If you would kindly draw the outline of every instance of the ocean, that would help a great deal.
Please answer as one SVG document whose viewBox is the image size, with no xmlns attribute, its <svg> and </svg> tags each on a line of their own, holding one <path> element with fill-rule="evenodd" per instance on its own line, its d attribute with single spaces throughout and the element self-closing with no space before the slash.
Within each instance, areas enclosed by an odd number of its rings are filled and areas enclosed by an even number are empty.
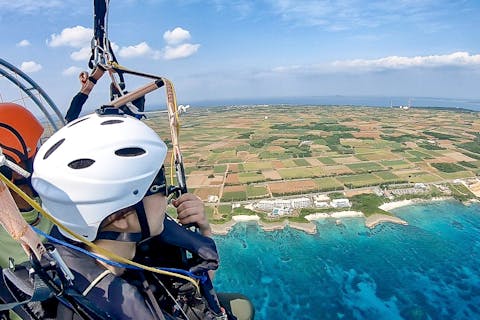
<svg viewBox="0 0 480 320">
<path fill-rule="evenodd" d="M 364 220 L 360 218 L 343 219 L 343 225 L 336 225 L 335 220 L 326 219 L 317 222 L 318 232 L 312 235 L 287 227 L 283 230 L 266 232 L 253 223 L 237 224 L 227 236 L 215 236 L 221 259 L 221 265 L 215 276 L 215 285 L 218 292 L 238 292 L 247 295 L 255 305 L 257 319 L 480 319 L 480 204 L 464 205 L 454 200 L 409 206 L 395 209 L 393 213 L 410 223 L 406 226 L 388 223 L 382 224 L 371 230 L 364 226 Z"/>
<path fill-rule="evenodd" d="M 402 106 L 442 108 L 461 109 L 465 109 L 475 111 L 480 111 L 480 99 L 445 98 L 429 97 L 404 97 L 370 96 L 349 96 L 337 95 L 333 96 L 313 96 L 291 97 L 263 97 L 236 99 L 212 100 L 208 101 L 196 101 L 186 102 L 194 107 L 228 106 L 231 105 L 258 105 L 263 104 L 270 105 L 283 104 L 295 106 L 296 105 L 326 105 L 334 106 L 338 105 L 355 106 L 366 106 L 379 107 Z"/>
</svg>

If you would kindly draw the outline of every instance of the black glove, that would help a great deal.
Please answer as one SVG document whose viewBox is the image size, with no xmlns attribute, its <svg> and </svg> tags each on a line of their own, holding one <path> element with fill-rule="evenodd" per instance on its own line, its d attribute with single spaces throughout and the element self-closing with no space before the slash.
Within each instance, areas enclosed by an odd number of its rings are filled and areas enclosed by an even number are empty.
<svg viewBox="0 0 480 320">
<path fill-rule="evenodd" d="M 166 216 L 164 222 L 164 231 L 158 236 L 161 241 L 171 245 L 183 248 L 192 253 L 197 259 L 196 264 L 189 269 L 192 273 L 196 273 L 211 270 L 217 270 L 219 263 L 219 258 L 215 242 L 210 238 L 186 229 L 181 226 L 168 216 Z"/>
</svg>

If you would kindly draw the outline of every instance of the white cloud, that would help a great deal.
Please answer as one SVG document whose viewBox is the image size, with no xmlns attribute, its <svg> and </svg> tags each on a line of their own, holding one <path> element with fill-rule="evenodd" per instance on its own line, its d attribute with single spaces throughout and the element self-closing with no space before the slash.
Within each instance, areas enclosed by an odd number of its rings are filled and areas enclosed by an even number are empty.
<svg viewBox="0 0 480 320">
<path fill-rule="evenodd" d="M 480 54 L 471 54 L 467 52 L 455 52 L 450 54 L 408 57 L 400 56 L 392 56 L 375 59 L 362 59 L 344 60 L 308 65 L 290 65 L 278 66 L 269 70 L 256 72 L 255 76 L 260 78 L 274 75 L 309 76 L 350 74 L 354 73 L 359 74 L 390 70 L 397 70 L 397 71 L 423 68 L 424 72 L 426 69 L 433 70 L 443 68 L 468 68 L 478 70 L 480 69 Z"/>
<path fill-rule="evenodd" d="M 47 40 L 47 44 L 52 47 L 67 46 L 77 48 L 88 47 L 93 36 L 93 29 L 80 26 L 75 26 L 75 27 L 63 29 L 60 34 L 53 34 L 50 36 L 50 40 Z"/>
<path fill-rule="evenodd" d="M 17 44 L 18 47 L 26 47 L 31 45 L 29 41 L 25 39 L 23 40 L 22 40 L 19 42 Z"/>
<path fill-rule="evenodd" d="M 443 55 L 417 56 L 413 57 L 391 56 L 378 59 L 368 60 L 362 59 L 335 61 L 331 64 L 335 67 L 349 69 L 347 68 L 366 69 L 381 69 L 403 69 L 417 67 L 444 67 L 451 66 L 455 67 L 474 66 L 480 66 L 480 54 L 472 55 L 467 52 L 454 52 L 454 53 Z"/>
<path fill-rule="evenodd" d="M 166 41 L 168 45 L 175 45 L 190 39 L 191 37 L 189 31 L 184 29 L 180 27 L 177 27 L 171 31 L 169 30 L 166 31 L 163 36 L 164 40 Z"/>
<path fill-rule="evenodd" d="M 200 46 L 199 44 L 190 44 L 186 43 L 188 44 L 183 44 L 175 47 L 167 46 L 164 50 L 164 59 L 169 60 L 184 58 L 188 57 L 192 55 L 197 52 Z"/>
<path fill-rule="evenodd" d="M 68 76 L 75 75 L 79 75 L 83 70 L 79 67 L 74 66 L 70 66 L 69 68 L 63 70 L 62 73 L 63 75 Z"/>
<path fill-rule="evenodd" d="M 146 42 L 142 42 L 138 44 L 133 46 L 123 47 L 119 50 L 119 57 L 130 58 L 144 56 L 148 55 L 152 53 L 152 50 Z"/>
<path fill-rule="evenodd" d="M 72 52 L 70 56 L 72 60 L 77 61 L 83 61 L 89 59 L 89 58 L 91 54 L 91 48 L 89 47 L 84 47 L 80 49 L 80 50 Z"/>
<path fill-rule="evenodd" d="M 31 73 L 36 72 L 42 69 L 42 66 L 39 64 L 33 61 L 25 61 L 27 62 L 22 62 L 20 68 L 23 72 L 27 73 Z"/>
</svg>

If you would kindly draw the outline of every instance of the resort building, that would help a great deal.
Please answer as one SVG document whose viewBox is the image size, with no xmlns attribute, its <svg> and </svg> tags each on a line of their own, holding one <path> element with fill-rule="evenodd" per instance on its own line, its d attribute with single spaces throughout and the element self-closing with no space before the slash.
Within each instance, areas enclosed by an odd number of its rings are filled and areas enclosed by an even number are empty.
<svg viewBox="0 0 480 320">
<path fill-rule="evenodd" d="M 311 199 L 307 197 L 301 197 L 303 198 L 299 198 L 293 199 L 291 201 L 291 206 L 294 208 L 304 208 L 311 207 L 312 203 Z"/>
<path fill-rule="evenodd" d="M 427 185 L 426 185 L 423 183 L 415 183 L 414 186 L 414 188 L 419 189 L 426 190 L 428 188 Z"/>
<path fill-rule="evenodd" d="M 292 203 L 291 200 L 285 199 L 276 199 L 274 203 L 275 205 L 275 207 L 283 207 L 287 208 L 292 207 Z"/>
<path fill-rule="evenodd" d="M 340 199 L 335 199 L 331 201 L 330 205 L 335 208 L 344 208 L 352 206 L 348 199 L 344 198 Z"/>
<path fill-rule="evenodd" d="M 281 216 L 289 214 L 293 211 L 292 210 L 291 208 L 277 207 L 276 206 L 269 214 L 269 216 Z"/>
<path fill-rule="evenodd" d="M 423 193 L 427 192 L 428 186 L 427 188 L 426 184 L 424 188 L 420 188 L 416 187 L 411 188 L 395 189 L 391 190 L 391 193 L 398 196 L 400 195 L 417 194 Z"/>
<path fill-rule="evenodd" d="M 270 211 L 274 209 L 275 205 L 275 201 L 273 200 L 262 200 L 258 202 L 253 206 L 260 210 L 265 211 Z"/>
<path fill-rule="evenodd" d="M 330 205 L 330 203 L 326 201 L 314 201 L 314 204 L 316 208 L 328 208 Z"/>
<path fill-rule="evenodd" d="M 308 197 L 300 197 L 302 198 L 285 199 L 261 200 L 253 205 L 256 209 L 264 211 L 272 211 L 277 208 L 276 212 L 280 213 L 286 210 L 291 211 L 296 208 L 307 208 L 312 206 L 312 200 Z"/>
</svg>

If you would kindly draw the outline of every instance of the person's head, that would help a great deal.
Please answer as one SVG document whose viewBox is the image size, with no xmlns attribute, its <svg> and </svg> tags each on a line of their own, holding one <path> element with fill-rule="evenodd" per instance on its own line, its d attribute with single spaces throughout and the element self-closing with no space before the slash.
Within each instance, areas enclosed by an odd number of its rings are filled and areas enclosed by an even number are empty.
<svg viewBox="0 0 480 320">
<path fill-rule="evenodd" d="M 5 157 L 9 160 L 21 166 L 31 172 L 34 158 L 39 142 L 44 130 L 41 124 L 33 114 L 25 108 L 17 104 L 11 103 L 0 103 L 0 146 Z M 1 166 L 1 171 L 7 178 L 12 179 L 18 184 L 29 184 L 28 180 L 22 179 L 15 179 L 15 174 L 5 166 Z"/>
<path fill-rule="evenodd" d="M 157 186 L 158 174 L 164 173 L 161 169 L 168 149 L 165 144 L 154 131 L 141 121 L 126 115 L 100 115 L 95 113 L 73 121 L 58 131 L 41 146 L 35 159 L 32 184 L 39 195 L 45 209 L 65 226 L 90 241 L 101 238 L 99 231 L 107 231 L 104 239 L 121 240 L 137 242 L 127 235 L 141 232 L 144 237 L 160 233 L 164 225 L 158 225 L 158 219 L 163 223 L 163 215 L 167 201 L 151 201 L 165 199 L 164 195 L 156 194 L 144 198 L 151 191 L 165 190 Z M 125 223 L 136 218 L 136 225 L 123 227 L 114 222 L 123 219 Z M 152 206 L 162 210 L 153 213 Z M 62 231 L 64 235 L 74 240 L 74 238 Z M 135 214 L 131 215 L 131 209 L 135 209 Z M 151 218 L 155 213 L 159 219 Z"/>
</svg>

